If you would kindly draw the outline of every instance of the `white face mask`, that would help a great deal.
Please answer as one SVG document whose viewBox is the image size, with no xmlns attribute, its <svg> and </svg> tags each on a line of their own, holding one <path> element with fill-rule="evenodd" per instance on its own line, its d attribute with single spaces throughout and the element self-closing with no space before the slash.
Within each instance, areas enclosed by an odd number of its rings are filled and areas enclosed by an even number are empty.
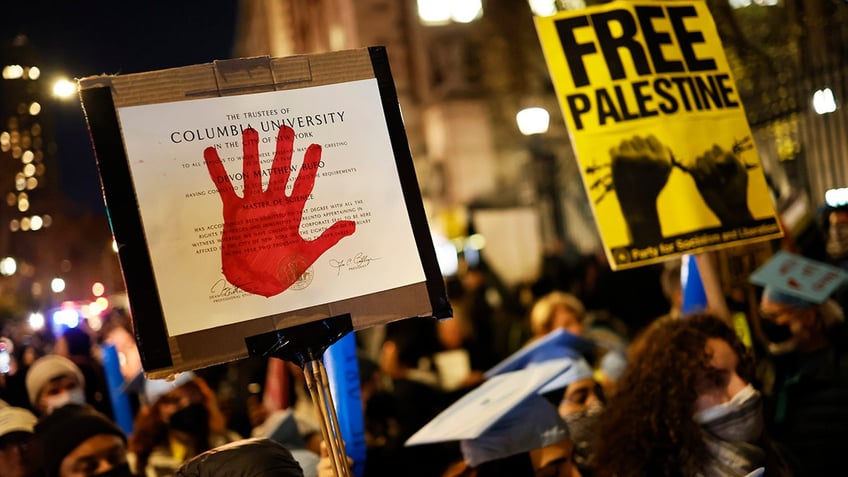
<svg viewBox="0 0 848 477">
<path fill-rule="evenodd" d="M 764 426 L 762 412 L 761 394 L 750 383 L 727 402 L 697 412 L 694 416 L 694 420 L 707 430 L 720 439 L 730 442 L 745 442 L 752 443 L 759 439 L 763 431 Z"/>
<path fill-rule="evenodd" d="M 85 396 L 82 388 L 77 388 L 69 391 L 65 391 L 56 395 L 45 397 L 45 405 L 47 414 L 51 414 L 55 410 L 68 404 L 85 404 Z"/>
</svg>

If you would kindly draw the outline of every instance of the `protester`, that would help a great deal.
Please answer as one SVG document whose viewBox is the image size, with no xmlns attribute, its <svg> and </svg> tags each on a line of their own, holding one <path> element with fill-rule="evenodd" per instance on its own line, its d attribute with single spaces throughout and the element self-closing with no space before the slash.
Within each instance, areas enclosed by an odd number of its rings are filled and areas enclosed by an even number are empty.
<svg viewBox="0 0 848 477">
<path fill-rule="evenodd" d="M 848 338 L 842 309 L 831 299 L 819 304 L 800 298 L 772 286 L 765 286 L 760 305 L 760 326 L 766 338 L 774 373 L 773 384 L 767 393 L 766 422 L 773 437 L 787 449 L 789 456 L 800 468 L 800 475 L 823 475 L 835 469 L 843 467 L 845 443 L 848 438 Z"/>
<path fill-rule="evenodd" d="M 102 363 L 93 355 L 91 339 L 88 333 L 78 328 L 67 328 L 56 342 L 55 350 L 56 354 L 66 357 L 74 363 L 81 371 L 84 377 L 84 389 L 86 402 L 90 404 L 105 415 L 112 418 L 113 414 L 105 373 Z"/>
<path fill-rule="evenodd" d="M 35 477 L 41 474 L 40 459 L 32 442 L 37 418 L 28 410 L 16 407 L 5 406 L 0 408 L 0 477 Z"/>
<path fill-rule="evenodd" d="M 35 429 L 36 439 L 42 449 L 45 477 L 132 477 L 128 458 L 126 437 L 121 429 L 105 416 L 86 405 L 69 404 L 58 409 L 38 423 Z"/>
<path fill-rule="evenodd" d="M 282 445 L 272 440 L 265 438 L 253 438 L 236 441 L 207 451 L 194 457 L 179 468 L 176 473 L 175 477 L 304 477 L 304 473 L 300 466 L 291 453 Z"/>
<path fill-rule="evenodd" d="M 136 417 L 130 447 L 136 458 L 139 473 L 150 477 L 172 475 L 184 462 L 201 453 L 218 446 L 241 439 L 238 435 L 227 429 L 227 424 L 217 405 L 216 398 L 202 378 L 191 375 L 191 379 L 158 397 L 151 406 L 143 407 Z"/>
<path fill-rule="evenodd" d="M 790 471 L 763 429 L 761 395 L 751 384 L 752 360 L 733 330 L 718 318 L 708 315 L 694 315 L 683 319 L 655 321 L 631 346 L 628 366 L 620 380 L 619 392 L 609 400 L 600 420 L 595 458 L 595 476 L 744 476 L 764 467 L 767 475 L 790 475 Z"/>
<path fill-rule="evenodd" d="M 559 415 L 563 418 L 572 442 L 574 443 L 574 462 L 583 477 L 591 476 L 594 468 L 594 456 L 596 445 L 597 423 L 604 408 L 605 397 L 599 382 L 595 380 L 593 371 L 585 360 L 578 359 L 566 373 L 557 381 L 561 384 L 565 384 L 558 407 Z"/>
<path fill-rule="evenodd" d="M 560 328 L 575 335 L 581 335 L 584 331 L 583 321 L 586 309 L 577 297 L 569 293 L 554 291 L 538 299 L 533 306 L 530 313 L 530 327 L 534 338 L 539 338 L 546 335 L 552 330 Z"/>
<path fill-rule="evenodd" d="M 27 371 L 26 380 L 26 386 L 31 405 L 38 416 L 45 416 L 68 403 L 81 404 L 86 404 L 84 388 L 85 384 L 85 379 L 82 372 L 77 365 L 67 358 L 54 354 L 44 356 L 35 361 Z"/>
</svg>

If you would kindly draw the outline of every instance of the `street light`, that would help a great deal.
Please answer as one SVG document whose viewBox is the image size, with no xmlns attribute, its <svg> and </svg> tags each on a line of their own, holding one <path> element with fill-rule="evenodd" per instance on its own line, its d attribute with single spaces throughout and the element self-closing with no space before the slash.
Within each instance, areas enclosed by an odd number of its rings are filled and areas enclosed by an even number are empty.
<svg viewBox="0 0 848 477">
<path fill-rule="evenodd" d="M 563 209 L 559 192 L 557 157 L 544 146 L 543 136 L 548 130 L 550 122 L 550 115 L 546 109 L 539 107 L 531 107 L 519 111 L 516 115 L 516 120 L 518 127 L 522 134 L 528 137 L 528 144 L 533 160 L 536 172 L 536 184 L 541 195 L 550 201 L 550 210 L 554 233 L 557 240 L 565 242 L 565 227 L 563 217 Z"/>
<path fill-rule="evenodd" d="M 77 84 L 71 81 L 66 78 L 58 78 L 54 83 L 52 88 L 52 92 L 55 97 L 62 99 L 67 99 L 73 96 L 77 93 Z"/>
</svg>

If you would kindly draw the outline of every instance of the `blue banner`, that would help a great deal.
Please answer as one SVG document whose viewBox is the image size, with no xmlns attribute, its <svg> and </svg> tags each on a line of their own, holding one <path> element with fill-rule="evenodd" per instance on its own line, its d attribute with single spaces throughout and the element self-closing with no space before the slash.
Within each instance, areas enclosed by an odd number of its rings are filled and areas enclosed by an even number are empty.
<svg viewBox="0 0 848 477">
<path fill-rule="evenodd" d="M 324 356 L 324 362 L 327 370 L 332 396 L 334 401 L 341 434 L 344 441 L 347 455 L 354 460 L 353 472 L 356 477 L 363 477 L 365 468 L 366 452 L 364 421 L 360 391 L 359 367 L 354 333 L 351 332 L 329 347 Z"/>
<path fill-rule="evenodd" d="M 683 316 L 694 313 L 701 313 L 705 311 L 707 307 L 707 299 L 706 294 L 700 274 L 694 256 L 688 255 L 682 257 L 681 278 L 682 295 L 683 295 L 681 310 Z"/>
<path fill-rule="evenodd" d="M 110 398 L 115 421 L 127 436 L 133 432 L 133 415 L 128 396 L 123 390 L 124 379 L 121 373 L 118 355 L 114 345 L 104 344 L 101 347 L 103 364 Z"/>
</svg>

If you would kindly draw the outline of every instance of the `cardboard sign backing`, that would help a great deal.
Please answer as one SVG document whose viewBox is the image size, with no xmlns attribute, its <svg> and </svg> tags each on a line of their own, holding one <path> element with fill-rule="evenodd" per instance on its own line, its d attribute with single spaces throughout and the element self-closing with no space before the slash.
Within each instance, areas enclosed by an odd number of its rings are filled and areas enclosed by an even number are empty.
<svg viewBox="0 0 848 477">
<path fill-rule="evenodd" d="M 372 48 L 281 58 L 244 58 L 136 74 L 88 77 L 80 81 L 81 96 L 96 155 L 105 202 L 119 254 L 145 373 L 152 378 L 247 357 L 246 338 L 348 314 L 355 330 L 408 317 L 451 317 L 421 199 L 385 49 Z"/>
</svg>

